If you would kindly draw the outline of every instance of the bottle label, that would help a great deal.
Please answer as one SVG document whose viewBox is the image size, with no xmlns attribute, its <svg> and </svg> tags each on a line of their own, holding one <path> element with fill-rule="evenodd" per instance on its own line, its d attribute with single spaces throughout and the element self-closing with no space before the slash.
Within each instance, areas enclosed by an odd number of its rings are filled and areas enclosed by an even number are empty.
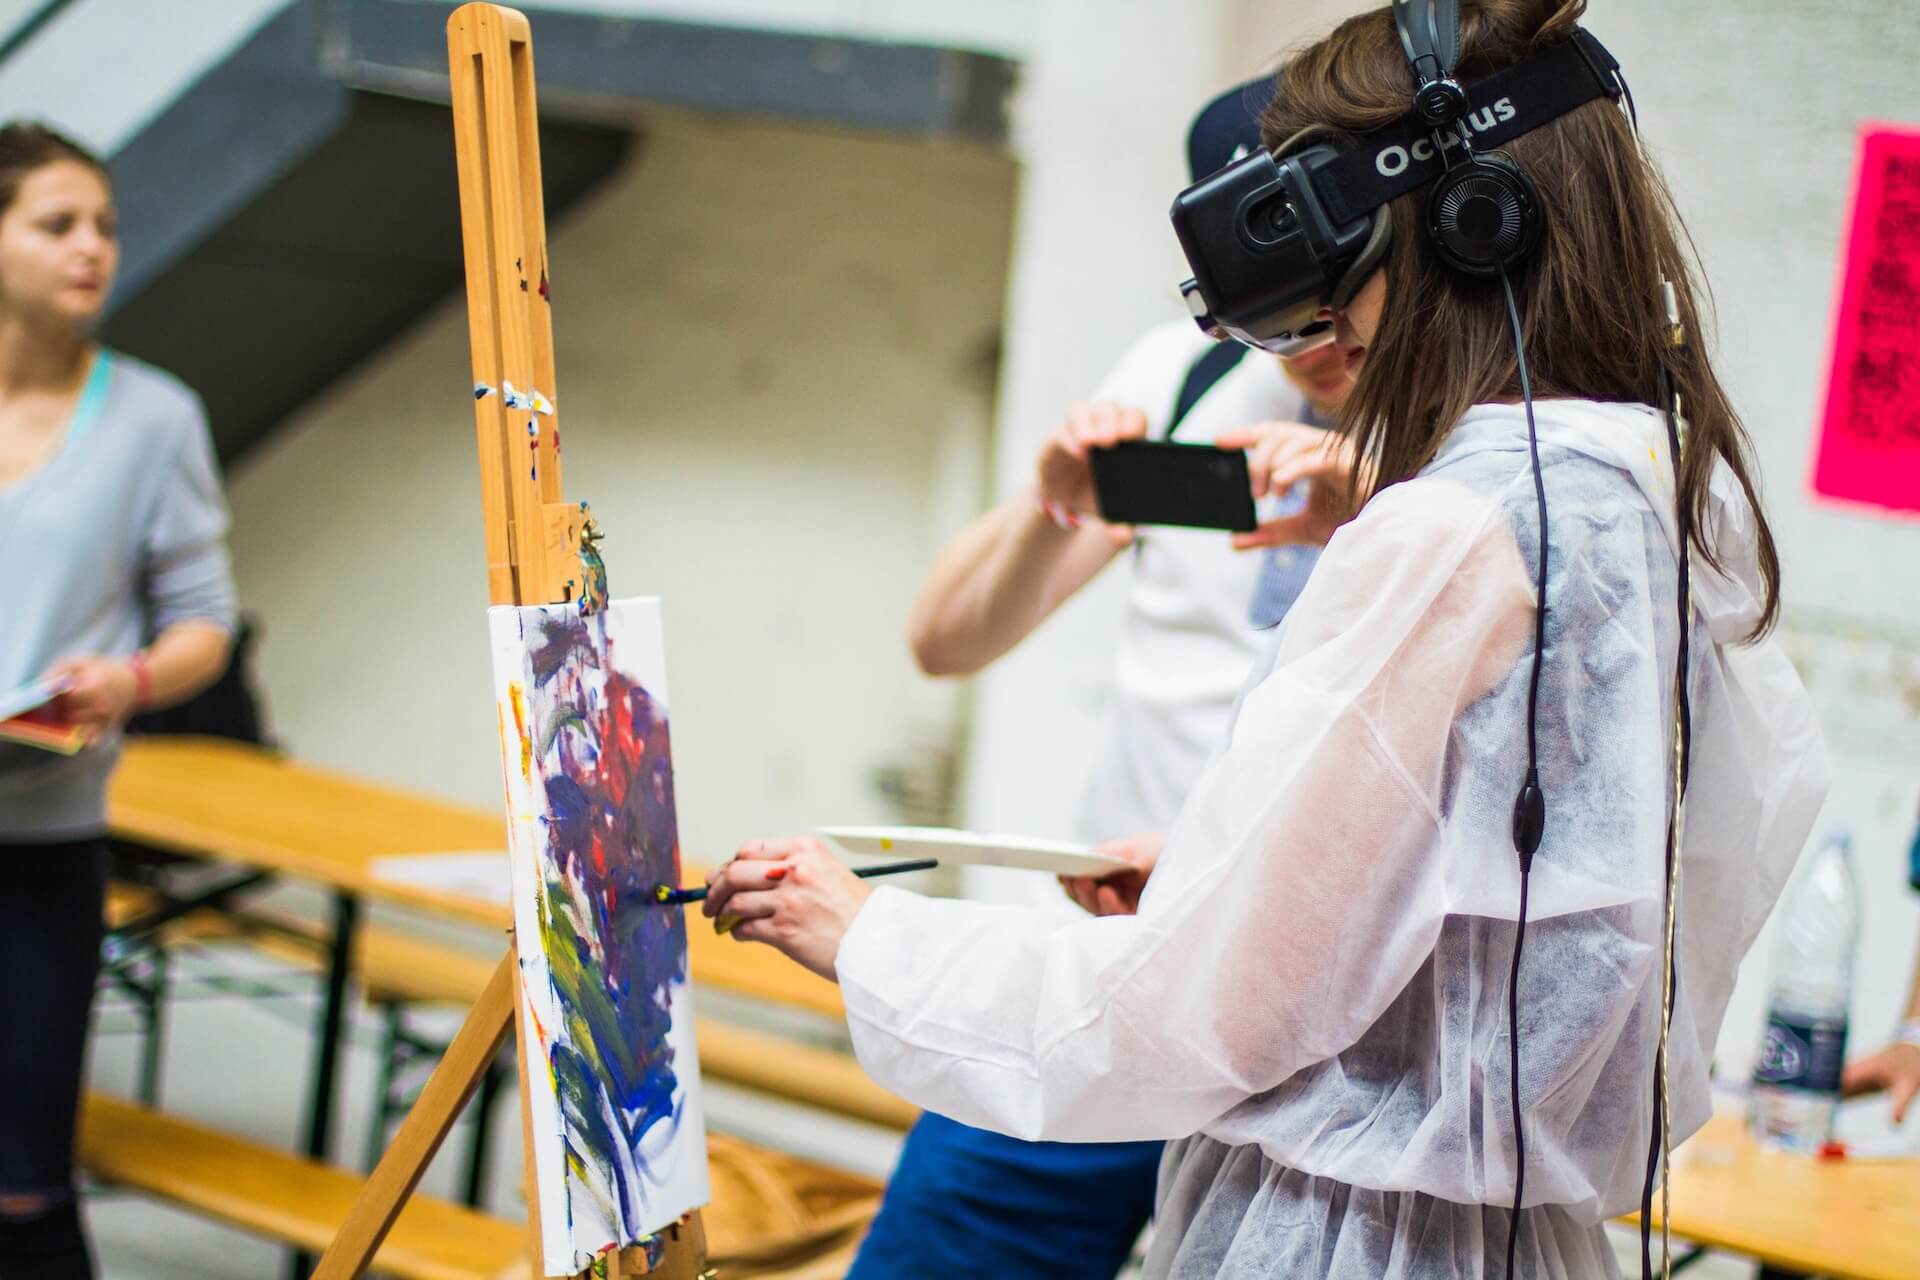
<svg viewBox="0 0 1920 1280">
<path fill-rule="evenodd" d="M 1848 1024 L 1844 1018 L 1815 1018 L 1776 1009 L 1769 1014 L 1765 1037 L 1754 1076 L 1756 1083 L 1811 1092 L 1837 1095 L 1840 1091 Z"/>
</svg>

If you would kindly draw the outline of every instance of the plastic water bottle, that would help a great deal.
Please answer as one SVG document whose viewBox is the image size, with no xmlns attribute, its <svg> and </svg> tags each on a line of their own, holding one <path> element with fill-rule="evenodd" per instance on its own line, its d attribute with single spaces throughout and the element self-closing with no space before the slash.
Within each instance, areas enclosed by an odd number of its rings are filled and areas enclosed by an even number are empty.
<svg viewBox="0 0 1920 1280">
<path fill-rule="evenodd" d="M 1830 1139 L 1833 1116 L 1838 1103 L 1848 1027 L 1848 1010 L 1861 908 L 1850 857 L 1851 835 L 1839 830 L 1826 838 L 1795 886 L 1785 908 L 1773 951 L 1766 1033 L 1752 1083 L 1748 1124 L 1757 1140 L 1798 1152 L 1818 1153 Z"/>
</svg>

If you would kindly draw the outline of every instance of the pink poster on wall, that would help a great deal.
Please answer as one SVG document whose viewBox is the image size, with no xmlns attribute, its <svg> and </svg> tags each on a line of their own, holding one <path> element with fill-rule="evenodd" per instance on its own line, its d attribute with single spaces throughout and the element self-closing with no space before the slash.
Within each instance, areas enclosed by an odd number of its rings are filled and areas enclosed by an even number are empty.
<svg viewBox="0 0 1920 1280">
<path fill-rule="evenodd" d="M 1920 126 L 1869 124 L 1861 128 L 1854 197 L 1844 253 L 1827 394 L 1814 458 L 1813 487 L 1820 496 L 1910 513 L 1920 511 Z"/>
</svg>

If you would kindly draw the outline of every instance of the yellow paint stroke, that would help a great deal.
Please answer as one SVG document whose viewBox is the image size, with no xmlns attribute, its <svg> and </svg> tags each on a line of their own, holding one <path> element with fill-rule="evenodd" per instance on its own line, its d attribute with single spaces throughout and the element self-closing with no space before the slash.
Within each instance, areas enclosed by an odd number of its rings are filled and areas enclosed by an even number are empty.
<svg viewBox="0 0 1920 1280">
<path fill-rule="evenodd" d="M 531 781 L 531 768 L 532 746 L 527 726 L 527 717 L 523 688 L 517 683 L 509 683 L 509 696 L 513 711 L 516 731 L 521 749 L 521 767 L 524 780 Z"/>
</svg>

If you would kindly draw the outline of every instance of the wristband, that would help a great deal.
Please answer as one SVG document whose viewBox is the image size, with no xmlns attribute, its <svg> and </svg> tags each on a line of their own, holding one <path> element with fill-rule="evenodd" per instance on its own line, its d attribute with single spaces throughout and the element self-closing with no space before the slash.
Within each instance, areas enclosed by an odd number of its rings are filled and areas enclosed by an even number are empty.
<svg viewBox="0 0 1920 1280">
<path fill-rule="evenodd" d="M 1906 1044 L 1920 1049 L 1920 1018 L 1912 1018 L 1905 1022 L 1896 1038 L 1896 1043 Z"/>
<path fill-rule="evenodd" d="M 1081 527 L 1081 518 L 1074 512 L 1047 499 L 1036 490 L 1035 494 L 1038 505 L 1043 514 L 1054 524 L 1061 529 L 1071 531 Z"/>
<path fill-rule="evenodd" d="M 146 710 L 151 702 L 152 694 L 152 674 L 147 656 L 143 650 L 137 650 L 126 660 L 135 680 L 135 695 L 132 710 L 137 713 Z"/>
</svg>

